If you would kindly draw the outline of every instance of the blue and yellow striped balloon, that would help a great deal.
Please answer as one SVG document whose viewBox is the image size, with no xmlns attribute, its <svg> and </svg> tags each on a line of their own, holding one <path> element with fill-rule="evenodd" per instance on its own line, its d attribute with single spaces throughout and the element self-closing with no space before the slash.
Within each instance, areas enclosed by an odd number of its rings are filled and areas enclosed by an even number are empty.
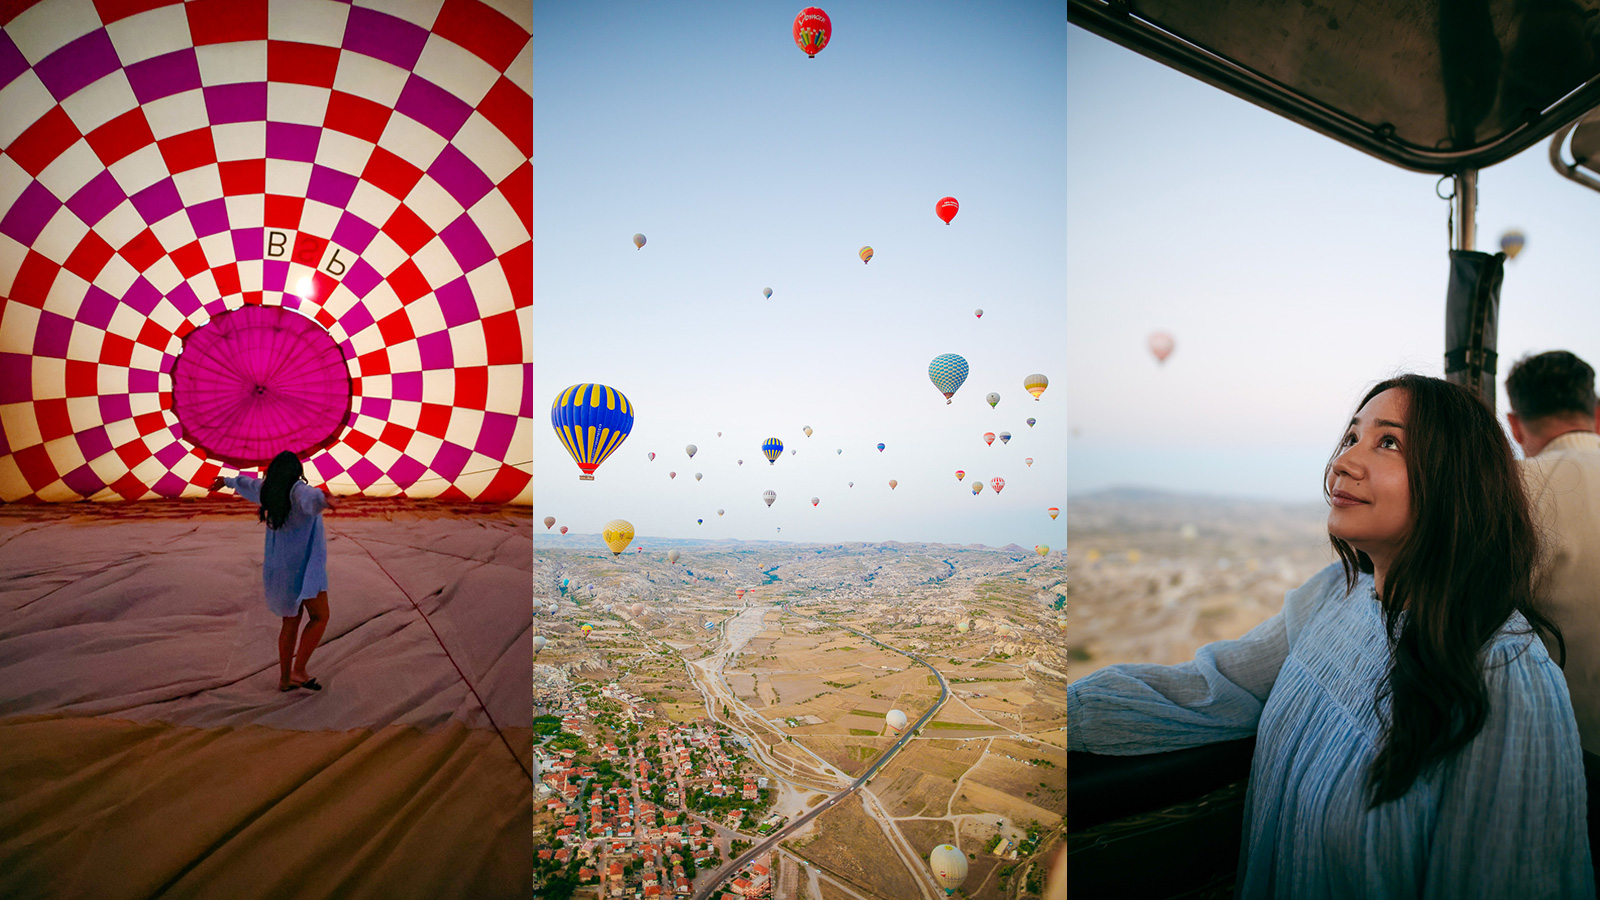
<svg viewBox="0 0 1600 900">
<path fill-rule="evenodd" d="M 581 469 L 580 480 L 593 480 L 595 469 L 629 436 L 634 420 L 634 410 L 627 398 L 619 391 L 601 384 L 576 384 L 557 395 L 551 410 L 551 422 L 557 436 Z"/>
<path fill-rule="evenodd" d="M 775 437 L 769 437 L 762 446 L 763 455 L 769 460 L 769 464 L 775 464 L 776 459 L 780 457 L 784 448 L 783 444 L 779 438 Z"/>
<path fill-rule="evenodd" d="M 968 364 L 964 358 L 955 354 L 942 354 L 931 361 L 929 368 L 929 377 L 947 399 L 947 404 L 952 402 L 953 395 L 965 381 L 968 375 Z"/>
</svg>

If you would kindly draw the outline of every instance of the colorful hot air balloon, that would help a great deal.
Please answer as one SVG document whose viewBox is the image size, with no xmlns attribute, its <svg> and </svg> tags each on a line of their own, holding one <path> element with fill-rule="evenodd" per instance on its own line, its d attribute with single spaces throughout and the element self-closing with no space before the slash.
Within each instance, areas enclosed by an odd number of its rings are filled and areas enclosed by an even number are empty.
<svg viewBox="0 0 1600 900">
<path fill-rule="evenodd" d="M 967 858 L 955 847 L 949 844 L 940 844 L 929 853 L 929 864 L 937 884 L 950 896 L 965 880 L 968 871 Z"/>
<path fill-rule="evenodd" d="M 769 299 L 772 295 L 773 291 L 770 287 L 763 288 L 764 297 Z"/>
<path fill-rule="evenodd" d="M 548 640 L 544 635 L 538 635 L 533 638 L 532 643 L 535 657 L 547 646 Z"/>
<path fill-rule="evenodd" d="M 966 380 L 968 373 L 968 364 L 964 358 L 955 354 L 943 354 L 934 358 L 929 365 L 929 377 L 947 399 L 947 404 L 951 403 L 954 394 Z"/>
<path fill-rule="evenodd" d="M 819 503 L 819 497 L 811 497 L 811 502 L 815 508 Z"/>
<path fill-rule="evenodd" d="M 1006 483 L 1004 479 L 1000 477 L 995 477 L 991 479 L 990 484 L 992 488 L 997 494 L 1001 492 Z"/>
<path fill-rule="evenodd" d="M 626 549 L 634 536 L 634 527 L 630 522 L 620 519 L 615 519 L 607 523 L 604 527 L 602 536 L 604 541 L 612 551 L 617 558 Z"/>
<path fill-rule="evenodd" d="M 975 480 L 971 488 L 973 494 L 977 495 L 983 490 L 983 482 L 980 480 Z"/>
<path fill-rule="evenodd" d="M 645 609 L 644 604 L 635 602 L 636 603 L 629 605 L 627 608 L 631 615 L 635 617 L 639 617 L 644 613 Z"/>
<path fill-rule="evenodd" d="M 793 36 L 797 46 L 811 58 L 828 44 L 831 33 L 831 22 L 825 11 L 815 7 L 807 7 L 798 14 L 793 25 Z"/>
<path fill-rule="evenodd" d="M 744 588 L 740 588 L 735 590 L 736 598 L 741 600 L 748 590 Z"/>
<path fill-rule="evenodd" d="M 737 465 L 742 466 L 742 459 L 737 461 Z"/>
<path fill-rule="evenodd" d="M 886 444 L 881 442 L 876 445 L 876 447 L 881 454 L 886 448 Z"/>
<path fill-rule="evenodd" d="M 1033 457 L 1025 458 L 1025 463 L 1030 469 L 1034 461 Z"/>
<path fill-rule="evenodd" d="M 560 526 L 559 533 L 564 535 L 564 534 L 568 533 L 568 526 Z"/>
<path fill-rule="evenodd" d="M 983 314 L 983 310 L 980 308 L 977 309 L 975 309 L 975 317 L 982 319 L 981 318 Z"/>
<path fill-rule="evenodd" d="M 1035 547 L 1036 552 L 1041 556 L 1047 556 L 1050 550 L 1049 546 L 1041 544 Z"/>
<path fill-rule="evenodd" d="M 842 448 L 835 451 L 837 455 L 842 455 Z"/>
<path fill-rule="evenodd" d="M 593 630 L 592 624 L 584 623 L 580 629 L 584 639 L 587 640 L 588 637 Z"/>
<path fill-rule="evenodd" d="M 1010 433 L 1005 431 L 1001 431 L 998 436 L 1003 444 L 1008 444 L 1011 437 Z"/>
<path fill-rule="evenodd" d="M 724 510 L 722 509 L 718 509 L 717 513 L 719 517 L 724 515 Z"/>
<path fill-rule="evenodd" d="M 562 580 L 562 586 L 563 590 L 567 589 L 570 583 L 570 578 L 564 577 Z"/>
<path fill-rule="evenodd" d="M 965 474 L 966 474 L 964 470 L 956 470 L 955 474 L 959 482 L 960 481 L 964 480 Z"/>
<path fill-rule="evenodd" d="M 992 446 L 996 436 L 993 432 L 983 434 L 983 438 L 986 444 Z"/>
<path fill-rule="evenodd" d="M 1175 347 L 1175 340 L 1169 333 L 1157 331 L 1151 334 L 1148 339 L 1148 347 L 1159 363 L 1164 363 Z"/>
<path fill-rule="evenodd" d="M 1068 626 L 1068 621 L 1067 616 L 1063 615 L 1057 617 L 1056 622 L 1057 625 L 1060 630 L 1067 630 Z"/>
<path fill-rule="evenodd" d="M 702 480 L 703 474 L 697 472 L 694 477 L 696 481 Z"/>
<path fill-rule="evenodd" d="M 548 516 L 544 518 L 544 523 L 548 531 L 552 526 L 553 526 L 556 520 L 554 516 Z"/>
<path fill-rule="evenodd" d="M 764 443 L 762 447 L 763 454 L 769 461 L 769 465 L 775 464 L 776 459 L 781 456 L 783 449 L 783 443 L 778 437 L 769 437 Z"/>
<path fill-rule="evenodd" d="M 641 249 L 647 242 L 646 237 L 641 233 L 636 233 L 633 237 L 633 242 L 637 249 Z"/>
<path fill-rule="evenodd" d="M 653 452 L 649 452 L 648 457 L 649 461 L 654 461 L 656 454 Z"/>
<path fill-rule="evenodd" d="M 629 436 L 634 420 L 634 408 L 621 392 L 602 384 L 576 384 L 559 393 L 551 408 L 551 422 L 556 434 L 580 469 L 580 480 L 593 480 L 595 469 Z"/>
<path fill-rule="evenodd" d="M 1508 259 L 1515 259 L 1524 247 L 1526 241 L 1525 236 L 1520 230 L 1510 230 L 1503 235 L 1500 242 L 1501 249 L 1506 255 Z"/>
<path fill-rule="evenodd" d="M 776 493 L 770 489 L 762 493 L 762 498 L 768 507 L 771 507 L 776 498 Z"/>
<path fill-rule="evenodd" d="M 936 202 L 936 215 L 948 225 L 956 215 L 959 209 L 959 203 L 955 198 L 947 196 Z"/>
<path fill-rule="evenodd" d="M 964 619 L 959 621 L 956 627 L 957 633 L 967 633 L 970 629 L 970 623 Z"/>
<path fill-rule="evenodd" d="M 888 483 L 891 489 L 892 490 L 896 488 L 898 483 L 897 480 L 891 479 Z"/>
<path fill-rule="evenodd" d="M 886 716 L 886 721 L 890 729 L 897 734 L 906 727 L 908 720 L 906 714 L 902 711 L 898 709 L 891 709 Z"/>
<path fill-rule="evenodd" d="M 808 425 L 804 426 L 802 430 L 806 437 L 810 437 L 813 433 L 813 429 Z"/>
<path fill-rule="evenodd" d="M 1052 507 L 1047 509 L 1047 513 L 1049 514 L 1052 520 L 1056 519 L 1059 513 L 1059 508 Z"/>
<path fill-rule="evenodd" d="M 676 563 L 680 557 L 680 550 L 674 549 L 669 551 L 668 558 L 669 563 Z"/>
<path fill-rule="evenodd" d="M 669 478 L 674 480 L 676 475 L 675 471 L 671 471 L 673 472 L 669 472 Z"/>
<path fill-rule="evenodd" d="M 853 488 L 853 481 L 849 481 L 851 482 L 848 482 L 847 487 Z"/>
<path fill-rule="evenodd" d="M 991 407 L 991 408 L 995 408 L 1000 400 L 1000 395 L 996 392 L 992 392 L 986 395 L 986 400 Z"/>
<path fill-rule="evenodd" d="M 869 246 L 863 246 L 860 250 L 858 254 L 864 264 L 868 263 L 873 256 L 873 249 Z"/>
<path fill-rule="evenodd" d="M 699 525 L 703 524 L 703 519 L 699 518 L 697 518 L 697 525 Z"/>
<path fill-rule="evenodd" d="M 1048 385 L 1048 378 L 1042 374 L 1032 374 L 1025 377 L 1023 381 L 1023 385 L 1026 390 L 1033 395 L 1036 401 L 1039 400 L 1042 394 Z"/>
<path fill-rule="evenodd" d="M 691 458 L 693 458 L 697 451 L 696 445 L 692 444 L 688 444 L 685 448 L 687 455 Z"/>
<path fill-rule="evenodd" d="M 1031 417 L 1026 419 L 1026 423 L 1031 429 L 1036 423 L 1036 419 Z"/>
</svg>

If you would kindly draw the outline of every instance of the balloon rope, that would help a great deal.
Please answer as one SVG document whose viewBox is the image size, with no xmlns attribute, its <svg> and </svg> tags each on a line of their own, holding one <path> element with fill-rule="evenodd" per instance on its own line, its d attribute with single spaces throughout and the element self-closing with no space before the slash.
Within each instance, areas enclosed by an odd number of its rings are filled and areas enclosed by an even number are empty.
<svg viewBox="0 0 1600 900">
<path fill-rule="evenodd" d="M 531 772 L 518 755 L 494 719 L 475 687 L 467 677 L 425 614 L 415 600 L 383 565 L 374 554 L 359 541 L 347 533 L 329 528 L 336 533 L 350 540 L 367 554 L 378 567 L 412 604 L 434 636 L 437 642 L 489 720 L 492 726 L 506 748 L 530 782 L 534 780 Z"/>
</svg>

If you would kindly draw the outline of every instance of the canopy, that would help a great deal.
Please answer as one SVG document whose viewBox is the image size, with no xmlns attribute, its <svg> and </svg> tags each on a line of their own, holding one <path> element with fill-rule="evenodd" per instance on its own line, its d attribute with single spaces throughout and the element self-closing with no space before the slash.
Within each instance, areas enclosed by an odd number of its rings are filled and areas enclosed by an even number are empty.
<svg viewBox="0 0 1600 900">
<path fill-rule="evenodd" d="M 1600 166 L 1600 106 L 1591 110 L 1570 126 L 1559 131 L 1552 140 L 1550 154 L 1552 163 L 1558 172 L 1567 178 L 1594 190 L 1600 191 Z M 1573 157 L 1570 162 L 1562 156 L 1562 145 L 1570 134 L 1570 143 L 1567 148 Z"/>
<path fill-rule="evenodd" d="M 1277 0 L 1069 0 L 1069 19 L 1081 27 L 1400 167 L 1426 172 L 1447 173 L 1487 167 L 1519 153 L 1600 104 L 1600 53 L 1589 12 L 1574 0 L 1453 0 L 1447 3 L 1412 0 L 1367 4 L 1284 3 Z"/>
</svg>

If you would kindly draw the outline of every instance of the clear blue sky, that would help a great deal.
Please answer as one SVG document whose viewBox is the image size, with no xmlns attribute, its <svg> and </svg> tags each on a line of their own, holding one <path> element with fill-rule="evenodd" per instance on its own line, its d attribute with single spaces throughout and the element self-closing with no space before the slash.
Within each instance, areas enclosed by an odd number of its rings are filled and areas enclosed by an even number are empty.
<svg viewBox="0 0 1600 900">
<path fill-rule="evenodd" d="M 534 515 L 553 515 L 577 532 L 596 532 L 612 517 L 628 518 L 644 536 L 840 541 L 891 540 L 1065 545 L 1066 517 L 1051 521 L 1045 507 L 1064 506 L 1067 487 L 1068 27 L 1062 3 L 826 3 L 833 39 L 813 60 L 794 46 L 790 27 L 802 4 L 736 2 L 669 5 L 599 2 L 535 4 L 535 171 Z M 568 385 L 591 380 L 621 389 L 639 409 L 633 434 L 587 483 L 548 427 L 548 404 Z M 949 407 L 926 376 L 929 360 L 948 351 L 967 357 L 972 374 Z M 800 451 L 769 467 L 759 451 L 769 435 Z M 1037 403 L 1021 388 L 1024 375 L 1046 373 L 1053 384 Z M 970 495 L 970 481 L 999 475 L 1008 481 L 1003 494 Z M 950 194 L 962 208 L 949 227 L 935 217 L 934 204 Z M 984 445 L 984 431 L 1013 433 L 1011 444 Z M 856 258 L 862 244 L 875 248 L 870 266 Z M 1003 395 L 996 410 L 982 402 L 990 390 Z M 769 488 L 780 496 L 769 510 L 759 496 Z M 637 231 L 649 239 L 641 251 L 630 240 Z"/>
<path fill-rule="evenodd" d="M 1322 466 L 1354 404 L 1372 383 L 1402 370 L 1442 376 L 1448 204 L 1434 196 L 1437 177 L 1398 169 L 1074 27 L 1067 33 L 1068 325 L 1062 366 L 1072 425 L 1070 491 L 1075 494 L 1114 485 L 1141 485 L 1220 494 L 1319 501 Z M 1557 176 L 1547 160 L 1548 141 L 1480 174 L 1478 250 L 1495 250 L 1502 232 L 1516 226 L 1528 235 L 1524 252 L 1507 266 L 1499 330 L 1500 378 L 1525 353 L 1566 348 L 1600 367 L 1600 281 L 1594 267 L 1600 196 Z M 1163 367 L 1145 350 L 1146 335 L 1159 328 L 1176 335 L 1177 349 Z M 1506 409 L 1502 383 L 1497 409 Z"/>
</svg>

